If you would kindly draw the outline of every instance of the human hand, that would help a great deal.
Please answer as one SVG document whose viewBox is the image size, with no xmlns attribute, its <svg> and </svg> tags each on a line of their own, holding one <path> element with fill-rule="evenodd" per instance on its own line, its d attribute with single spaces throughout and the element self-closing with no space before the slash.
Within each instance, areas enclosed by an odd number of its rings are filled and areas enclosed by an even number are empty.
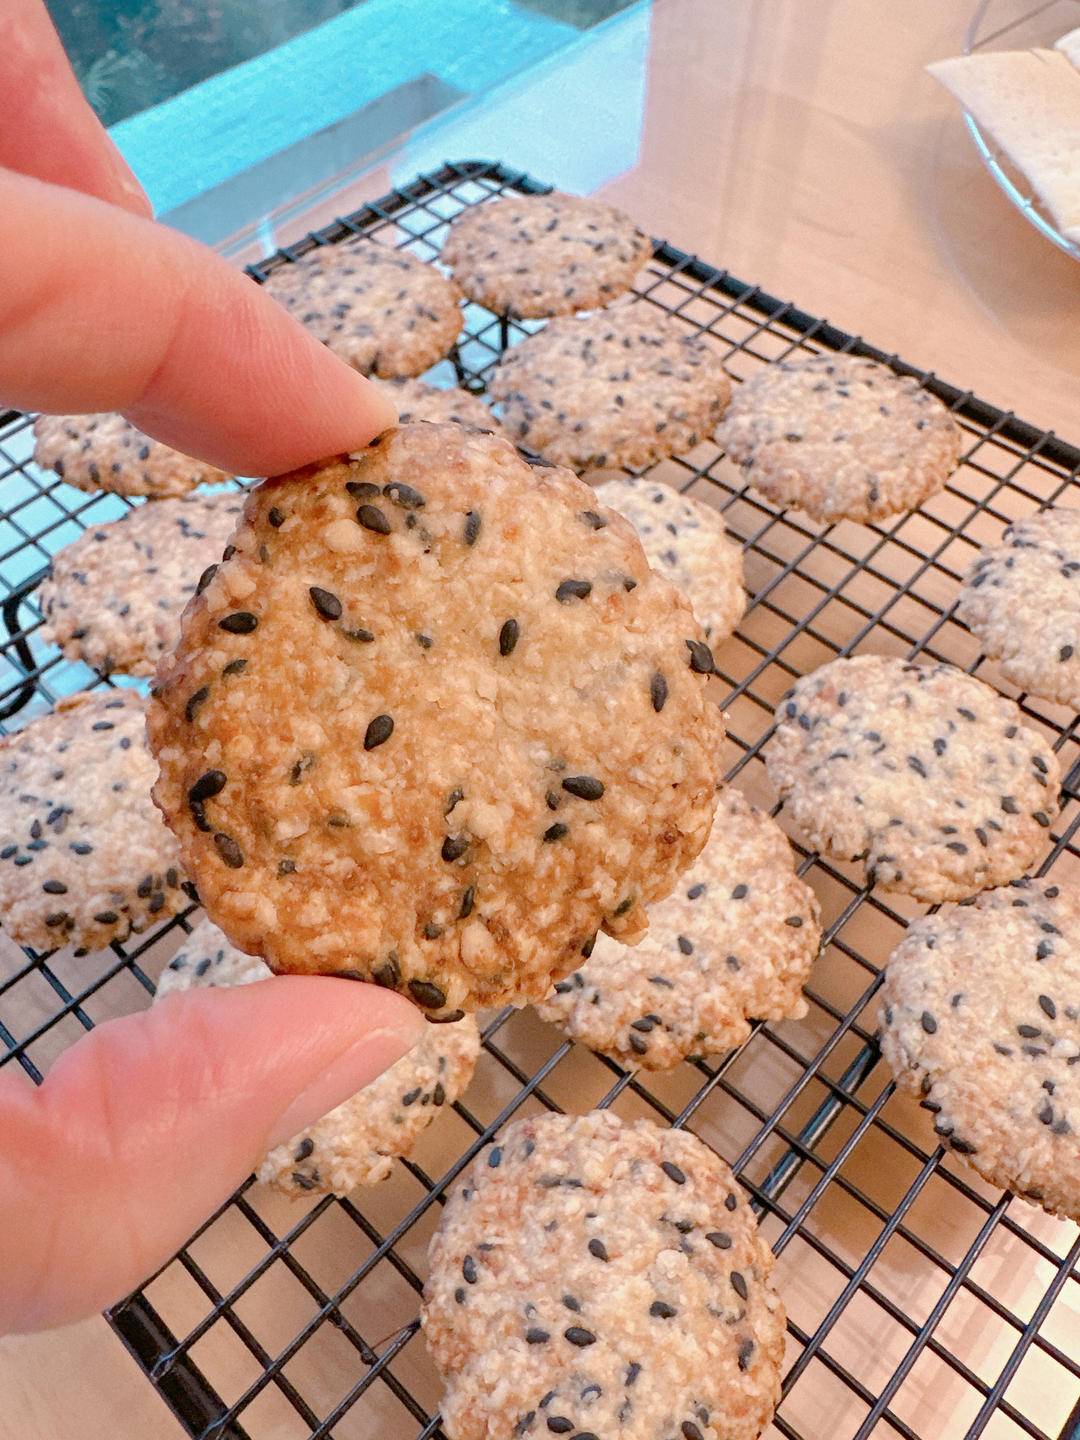
<svg viewBox="0 0 1080 1440">
<path fill-rule="evenodd" d="M 251 281 L 202 246 L 151 221 L 149 202 L 84 100 L 40 0 L 6 0 L 0 20 L 0 405 L 60 412 L 121 411 L 146 433 L 241 475 L 273 473 L 362 446 L 396 419 L 389 401 L 301 328 Z M 207 989 L 171 996 L 154 1010 L 105 1023 L 64 1052 L 37 1091 L 13 1063 L 0 1074 L 0 1331 L 45 1328 L 85 1315 L 119 1298 L 164 1261 L 249 1172 L 264 1151 L 294 1134 L 363 1086 L 415 1044 L 425 1022 L 411 1004 L 385 989 L 326 978 L 284 977 L 233 990 Z"/>
</svg>

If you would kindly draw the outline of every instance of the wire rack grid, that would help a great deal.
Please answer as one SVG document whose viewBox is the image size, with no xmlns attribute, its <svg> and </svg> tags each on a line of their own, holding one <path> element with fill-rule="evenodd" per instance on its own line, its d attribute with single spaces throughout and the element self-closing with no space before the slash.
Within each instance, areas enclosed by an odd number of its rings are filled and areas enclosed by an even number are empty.
<svg viewBox="0 0 1080 1440">
<path fill-rule="evenodd" d="M 452 1181 L 511 1116 L 546 1108 L 579 1111 L 600 1105 L 692 1129 L 732 1164 L 778 1257 L 775 1278 L 790 1314 L 783 1397 L 771 1433 L 797 1440 L 987 1437 L 1080 1438 L 1080 1239 L 1077 1228 L 986 1185 L 956 1159 L 915 1103 L 895 1091 L 874 1041 L 881 967 L 919 904 L 866 888 L 859 868 L 812 856 L 796 844 L 801 872 L 818 893 L 827 929 L 802 1020 L 759 1024 L 740 1049 L 656 1075 L 633 1074 L 568 1042 L 528 1010 L 484 1016 L 482 1059 L 466 1097 L 444 1112 L 385 1185 L 347 1197 L 289 1201 L 248 1181 L 156 1275 L 108 1313 L 109 1321 L 190 1435 L 206 1440 L 423 1440 L 439 1436 L 439 1383 L 417 1330 L 427 1244 Z M 635 304 L 674 317 L 717 347 L 737 380 L 796 351 L 854 350 L 916 377 L 952 409 L 965 433 L 964 460 L 944 491 L 916 513 L 879 526 L 818 526 L 762 501 L 710 440 L 648 473 L 719 508 L 744 550 L 750 605 L 737 633 L 717 649 L 716 695 L 728 714 L 727 776 L 763 805 L 772 804 L 761 761 L 776 705 L 796 677 L 839 655 L 867 651 L 950 660 L 1014 695 L 952 612 L 964 565 L 1011 520 L 1064 498 L 1080 472 L 1080 450 L 661 242 L 638 282 Z M 72 690 L 110 683 L 41 643 L 34 593 L 50 554 L 84 528 L 123 510 L 125 500 L 82 495 L 33 465 L 28 418 L 0 416 L 0 566 L 8 637 L 0 647 L 0 721 L 15 726 Z M 0 938 L 0 1062 L 19 1064 L 37 1081 L 63 1047 L 102 1018 L 147 1004 L 156 978 L 188 928 L 194 908 L 152 933 L 98 955 L 30 954 Z M 462 161 L 421 177 L 263 263 L 258 277 L 313 247 L 361 233 L 434 261 L 452 217 L 503 192 L 537 192 L 549 188 L 495 163 Z M 1072 874 L 1080 854 L 1080 738 L 1073 713 L 1018 695 L 1028 720 L 1052 738 L 1067 777 L 1043 869 Z M 470 306 L 457 353 L 429 376 L 479 391 L 502 349 L 534 327 Z"/>
</svg>

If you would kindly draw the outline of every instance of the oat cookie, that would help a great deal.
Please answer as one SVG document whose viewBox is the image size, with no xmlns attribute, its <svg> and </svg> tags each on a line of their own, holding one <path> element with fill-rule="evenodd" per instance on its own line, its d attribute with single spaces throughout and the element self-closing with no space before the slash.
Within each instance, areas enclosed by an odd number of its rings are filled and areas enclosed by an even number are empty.
<svg viewBox="0 0 1080 1440">
<path fill-rule="evenodd" d="M 140 676 L 152 675 L 158 658 L 179 639 L 180 615 L 205 567 L 220 557 L 242 510 L 244 496 L 235 492 L 212 495 L 187 495 L 138 506 L 120 519 L 92 528 L 52 557 L 51 575 L 40 587 L 39 600 L 45 619 L 40 639 L 59 646 L 68 659 L 82 661 L 103 673 L 117 671 Z"/>
<path fill-rule="evenodd" d="M 757 811 L 733 788 L 724 789 L 707 845 L 671 895 L 650 908 L 650 930 L 643 941 L 629 948 L 601 935 L 589 960 L 555 988 L 555 993 L 536 1008 L 541 1017 L 560 1026 L 574 1039 L 632 1068 L 668 1069 L 690 1055 L 728 1051 L 748 1038 L 751 1019 L 799 1018 L 808 1012 L 801 991 L 821 943 L 819 906 L 811 888 L 795 874 L 793 855 L 785 835 L 771 818 Z"/>
<path fill-rule="evenodd" d="M 977 636 L 1008 680 L 1036 696 L 1080 709 L 1080 510 L 1060 508 L 1034 515 L 1007 526 L 1000 544 L 986 549 L 967 570 L 959 599 L 958 616 Z"/>
<path fill-rule="evenodd" d="M 459 288 L 432 266 L 405 251 L 395 250 L 360 236 L 354 240 L 320 246 L 293 263 L 274 269 L 265 282 L 268 292 L 321 341 L 360 372 L 386 378 L 418 375 L 449 353 L 463 326 Z"/>
<path fill-rule="evenodd" d="M 400 379 L 383 383 L 381 387 L 398 407 L 400 424 L 421 421 L 439 423 L 452 422 L 487 430 L 493 433 L 502 433 L 499 421 L 477 396 L 459 387 L 442 388 L 413 379 Z"/>
<path fill-rule="evenodd" d="M 433 1120 L 465 1090 L 472 1076 L 481 1045 L 475 1020 L 469 1015 L 454 1024 L 429 1026 L 425 1035 L 411 1051 L 370 1084 L 308 1128 L 269 1152 L 257 1169 L 257 1178 L 293 1196 L 314 1192 L 346 1194 L 357 1187 L 377 1184 L 390 1176 L 395 1158 L 408 1154 L 418 1138 Z M 236 950 L 212 922 L 204 918 L 159 978 L 156 998 L 189 988 L 240 985 L 271 977 L 272 973 L 262 961 Z"/>
<path fill-rule="evenodd" d="M 149 731 L 162 773 L 154 795 L 179 835 L 208 911 L 236 945 L 262 954 L 275 970 L 350 971 L 407 992 L 431 1013 L 537 999 L 576 964 L 599 926 L 635 939 L 648 924 L 644 906 L 669 890 L 705 842 L 713 811 L 722 721 L 703 688 L 713 661 L 685 599 L 650 571 L 631 527 L 567 471 L 530 467 L 505 439 L 425 422 L 390 431 L 362 452 L 269 481 L 250 497 L 230 556 L 187 610 L 179 651 L 159 672 Z"/>
<path fill-rule="evenodd" d="M 617 511 L 633 523 L 651 566 L 686 593 L 711 645 L 717 645 L 734 630 L 746 608 L 741 546 L 728 538 L 722 516 L 711 506 L 654 481 L 637 477 L 607 481 L 596 487 L 597 500 Z"/>
<path fill-rule="evenodd" d="M 124 495 L 157 498 L 182 495 L 200 485 L 220 484 L 235 478 L 228 473 L 150 438 L 117 413 L 63 416 L 41 415 L 34 424 L 34 462 L 43 468 L 52 469 L 65 483 L 88 492 L 107 491 Z"/>
<path fill-rule="evenodd" d="M 742 468 L 748 481 L 776 505 L 798 507 L 818 521 L 874 521 L 914 509 L 942 488 L 959 461 L 962 435 L 958 424 L 939 401 L 910 378 L 898 376 L 882 365 L 855 356 L 830 354 L 777 362 L 762 369 L 738 387 L 715 439 Z"/>
<path fill-rule="evenodd" d="M 189 903 L 177 844 L 150 800 L 155 768 L 145 744 L 145 702 L 134 692 L 109 689 L 62 699 L 53 711 L 0 739 L 0 911 L 4 928 L 14 941 L 44 953 L 65 944 L 92 951 L 168 918 Z"/>
<path fill-rule="evenodd" d="M 779 1397 L 785 1311 L 768 1280 L 773 1258 L 730 1169 L 694 1135 L 641 1120 L 625 1124 L 607 1110 L 582 1116 L 550 1115 L 513 1122 L 476 1159 L 449 1198 L 431 1246 L 421 1319 L 427 1345 L 448 1386 L 441 1415 L 448 1440 L 540 1440 L 552 1433 L 633 1440 L 754 1440 L 769 1421 Z"/>
<path fill-rule="evenodd" d="M 1026 1196 L 1051 1212 L 1080 1221 L 1080 893 L 1075 888 L 1027 879 L 981 894 L 974 904 L 926 917 L 912 925 L 890 959 L 881 997 L 882 1050 L 901 1087 L 920 1096 L 942 1141 L 993 1184 Z"/>
<path fill-rule="evenodd" d="M 929 902 L 969 897 L 984 888 L 1020 877 L 1046 848 L 1049 827 L 1057 813 L 1061 774 L 1058 758 L 1040 733 L 1026 725 L 1017 705 L 949 664 L 911 664 L 891 657 L 864 655 L 835 661 L 800 679 L 777 708 L 778 728 L 766 752 L 767 769 L 796 823 L 813 847 L 840 860 L 865 859 L 869 881 Z"/>
<path fill-rule="evenodd" d="M 608 304 L 631 287 L 635 276 L 653 252 L 653 242 L 622 211 L 598 200 L 557 192 L 542 195 L 506 197 L 465 211 L 453 223 L 440 256 L 468 298 L 500 314 L 533 317 L 563 315 Z"/>
<path fill-rule="evenodd" d="M 492 398 L 503 406 L 503 425 L 512 438 L 554 461 L 579 471 L 608 466 L 642 467 L 691 448 L 714 428 L 730 398 L 730 383 L 719 358 L 704 339 L 671 319 L 657 317 L 643 305 L 627 304 L 613 310 L 559 319 L 507 350 L 496 366 L 490 386 Z"/>
</svg>

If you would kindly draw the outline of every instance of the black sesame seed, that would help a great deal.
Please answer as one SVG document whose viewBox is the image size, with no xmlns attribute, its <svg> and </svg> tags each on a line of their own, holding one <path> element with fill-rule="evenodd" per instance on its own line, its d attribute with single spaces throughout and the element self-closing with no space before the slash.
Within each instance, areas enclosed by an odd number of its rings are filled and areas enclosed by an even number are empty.
<svg viewBox="0 0 1080 1440">
<path fill-rule="evenodd" d="M 694 948 L 692 943 L 685 935 L 680 935 L 677 939 L 678 947 L 681 953 L 687 956 L 692 955 Z"/>
<path fill-rule="evenodd" d="M 581 947 L 580 952 L 583 958 L 588 959 L 590 958 L 595 946 L 597 936 L 595 932 L 591 937 L 589 937 Z"/>
<path fill-rule="evenodd" d="M 278 528 L 283 524 L 286 517 L 278 507 L 274 506 L 269 509 L 267 517 L 269 524 L 274 528 Z"/>
<path fill-rule="evenodd" d="M 794 929 L 801 928 L 804 922 L 802 916 L 794 915 L 785 918 L 784 924 L 789 927 Z"/>
<path fill-rule="evenodd" d="M 525 1338 L 527 1343 L 532 1345 L 545 1343 L 551 1339 L 550 1332 L 538 1327 L 531 1327 L 526 1331 Z"/>
<path fill-rule="evenodd" d="M 732 1271 L 730 1277 L 732 1287 L 740 1298 L 745 1301 L 748 1297 L 748 1291 L 746 1281 L 743 1275 L 737 1271 Z"/>
<path fill-rule="evenodd" d="M 1001 809 L 1006 813 L 1015 815 L 1019 813 L 1019 807 L 1015 799 L 1011 796 L 1003 796 L 1001 799 Z"/>
<path fill-rule="evenodd" d="M 311 586 L 308 591 L 316 612 L 324 619 L 329 620 L 340 619 L 343 607 L 339 598 L 331 592 L 318 586 Z"/>
<path fill-rule="evenodd" d="M 202 593 L 214 578 L 218 568 L 218 564 L 211 564 L 202 572 L 196 585 L 195 594 L 198 595 Z"/>
<path fill-rule="evenodd" d="M 62 894 L 67 893 L 67 886 L 59 881 L 51 879 L 43 883 L 42 890 L 48 894 Z"/>
<path fill-rule="evenodd" d="M 921 1018 L 921 1023 L 922 1027 L 927 1034 L 932 1034 L 936 1033 L 938 1026 L 936 1019 L 932 1013 L 928 1011 L 923 1011 Z"/>
<path fill-rule="evenodd" d="M 595 512 L 591 511 L 579 512 L 579 517 L 586 525 L 595 530 L 605 528 L 608 522 Z"/>
<path fill-rule="evenodd" d="M 1058 657 L 1060 662 L 1064 662 L 1072 658 L 1075 648 L 1071 645 L 1065 645 L 1060 648 Z"/>
<path fill-rule="evenodd" d="M 655 1318 L 674 1318 L 677 1314 L 677 1308 L 663 1301 L 657 1300 L 650 1305 L 649 1314 Z"/>
<path fill-rule="evenodd" d="M 1017 1026 L 1017 1033 L 1023 1038 L 1031 1039 L 1040 1036 L 1041 1032 L 1039 1027 L 1028 1024 L 1021 1024 Z"/>
<path fill-rule="evenodd" d="M 636 1381 L 642 1368 L 639 1362 L 631 1362 L 627 1369 L 625 1384 L 627 1388 L 632 1387 Z"/>
<path fill-rule="evenodd" d="M 587 800 L 594 801 L 602 798 L 605 792 L 605 787 L 602 781 L 594 777 L 586 775 L 565 777 L 562 782 L 562 788 L 572 795 Z"/>
<path fill-rule="evenodd" d="M 731 1248 L 733 1243 L 731 1236 L 724 1232 L 715 1231 L 707 1233 L 705 1239 L 715 1247 L 722 1250 Z"/>
<path fill-rule="evenodd" d="M 442 1082 L 437 1082 L 432 1093 L 432 1099 L 433 1103 L 436 1107 L 440 1107 L 445 1104 L 446 1098 L 446 1093 L 445 1088 Z"/>
<path fill-rule="evenodd" d="M 448 815 L 454 808 L 464 797 L 464 790 L 457 786 L 449 795 L 443 811 L 444 816 Z"/>
<path fill-rule="evenodd" d="M 294 1153 L 294 1161 L 301 1162 L 310 1157 L 314 1149 L 314 1141 L 309 1137 L 305 1137 L 299 1144 Z"/>
<path fill-rule="evenodd" d="M 687 892 L 687 898 L 691 900 L 695 900 L 705 893 L 707 886 L 703 883 L 698 883 L 691 887 Z M 746 886 L 736 886 L 732 893 L 732 898 L 743 898 L 746 893 Z"/>
<path fill-rule="evenodd" d="M 686 1176 L 684 1171 L 678 1166 L 672 1162 L 668 1161 L 661 1162 L 660 1167 L 669 1178 L 675 1183 L 681 1185 L 686 1182 Z"/>
<path fill-rule="evenodd" d="M 591 1238 L 588 1243 L 588 1247 L 589 1253 L 599 1260 L 607 1262 L 608 1258 L 608 1254 L 606 1248 L 601 1240 L 597 1238 Z"/>
<path fill-rule="evenodd" d="M 339 633 L 349 640 L 356 643 L 370 643 L 374 641 L 375 637 L 374 633 L 361 627 L 356 628 L 348 628 L 342 629 Z"/>
<path fill-rule="evenodd" d="M 684 1421 L 681 1426 L 681 1430 L 684 1440 L 703 1440 L 703 1434 L 697 1425 L 690 1421 Z"/>
<path fill-rule="evenodd" d="M 422 1087 L 417 1086 L 402 1096 L 402 1102 L 403 1106 L 408 1107 L 415 1103 L 420 1097 L 422 1093 Z"/>
<path fill-rule="evenodd" d="M 440 1009 L 446 1004 L 446 997 L 444 991 L 437 985 L 430 981 L 418 980 L 409 980 L 408 985 L 409 992 L 418 1003 L 427 1009 Z"/>
<path fill-rule="evenodd" d="M 188 803 L 197 803 L 202 802 L 219 794 L 227 782 L 226 774 L 219 770 L 210 770 L 202 775 L 188 790 Z"/>
<path fill-rule="evenodd" d="M 661 712 L 668 697 L 669 690 L 666 678 L 662 672 L 658 671 L 652 675 L 650 683 L 650 695 L 653 707 L 657 713 Z"/>
<path fill-rule="evenodd" d="M 1055 1019 L 1057 1015 L 1057 1011 L 1056 1006 L 1052 998 L 1044 994 L 1038 995 L 1038 1002 L 1039 1006 L 1050 1019 Z"/>
<path fill-rule="evenodd" d="M 111 910 L 107 910 L 94 915 L 94 920 L 99 923 L 106 925 L 114 924 L 119 919 L 117 912 Z"/>
<path fill-rule="evenodd" d="M 422 508 L 426 505 L 426 498 L 421 492 L 402 482 L 394 481 L 383 487 L 383 493 L 395 504 L 404 509 L 410 510 Z"/>
<path fill-rule="evenodd" d="M 239 845 L 235 839 L 222 832 L 215 832 L 213 836 L 214 843 L 223 862 L 230 868 L 241 868 L 244 864 L 244 857 Z"/>
<path fill-rule="evenodd" d="M 465 919 L 469 917 L 473 911 L 475 899 L 475 888 L 471 886 L 464 891 L 462 898 L 458 914 L 458 919 Z"/>
<path fill-rule="evenodd" d="M 488 1155 L 488 1164 L 489 1168 L 498 1168 L 501 1162 L 502 1156 L 502 1150 L 500 1146 L 495 1146 Z"/>
<path fill-rule="evenodd" d="M 571 1326 L 564 1332 L 564 1336 L 574 1347 L 585 1348 L 595 1343 L 597 1337 L 590 1331 L 580 1326 Z"/>
<path fill-rule="evenodd" d="M 257 627 L 259 622 L 256 616 L 250 612 L 241 611 L 232 613 L 222 618 L 219 622 L 219 627 L 228 632 L 235 634 L 251 634 Z"/>
<path fill-rule="evenodd" d="M 378 507 L 368 504 L 361 504 L 356 513 L 356 519 L 362 527 L 376 534 L 387 535 L 391 534 L 391 526 L 385 515 Z"/>
<path fill-rule="evenodd" d="M 466 1293 L 463 1287 L 458 1287 L 455 1291 L 455 1301 L 459 1304 L 463 1304 L 466 1297 Z"/>
<path fill-rule="evenodd" d="M 369 723 L 366 729 L 364 741 L 364 750 L 369 751 L 385 743 L 393 733 L 394 727 L 393 718 L 387 714 L 380 714 L 373 718 Z"/>
<path fill-rule="evenodd" d="M 740 1371 L 745 1371 L 748 1367 L 755 1348 L 754 1341 L 748 1338 L 744 1338 L 739 1344 L 738 1353 L 738 1363 Z"/>
<path fill-rule="evenodd" d="M 209 696 L 210 692 L 210 686 L 203 686 L 191 695 L 185 705 L 185 718 L 188 722 L 192 721 L 196 712 Z"/>
<path fill-rule="evenodd" d="M 478 511 L 471 511 L 466 514 L 463 536 L 465 546 L 472 546 L 478 538 L 482 524 L 482 517 Z"/>
<path fill-rule="evenodd" d="M 248 663 L 247 659 L 241 657 L 228 662 L 223 668 L 222 673 L 223 677 L 242 673 Z"/>
<path fill-rule="evenodd" d="M 715 665 L 713 655 L 708 645 L 695 640 L 687 639 L 685 643 L 690 651 L 690 667 L 693 672 L 707 675 L 715 673 Z"/>
<path fill-rule="evenodd" d="M 499 634 L 499 647 L 500 655 L 507 656 L 511 654 L 517 645 L 520 633 L 520 627 L 517 619 L 511 618 L 505 621 L 501 627 Z"/>
<path fill-rule="evenodd" d="M 462 1265 L 462 1272 L 467 1284 L 473 1284 L 477 1283 L 477 1273 L 474 1258 L 470 1255 L 466 1255 Z"/>
<path fill-rule="evenodd" d="M 737 1196 L 733 1193 L 729 1193 L 725 1199 L 725 1207 L 728 1211 L 733 1212 L 735 1211 L 738 1205 L 738 1201 Z"/>
<path fill-rule="evenodd" d="M 545 843 L 553 843 L 565 837 L 569 832 L 569 826 L 560 822 L 556 822 L 545 831 L 542 838 Z"/>
<path fill-rule="evenodd" d="M 468 848 L 468 838 L 462 835 L 454 836 L 447 835 L 444 839 L 441 849 L 441 858 L 446 862 L 453 862 L 462 856 Z"/>
<path fill-rule="evenodd" d="M 550 1431 L 560 1434 L 564 1433 L 568 1433 L 574 1429 L 574 1425 L 572 1421 L 566 1417 L 552 1416 L 547 1419 L 547 1426 Z"/>
<path fill-rule="evenodd" d="M 556 589 L 555 598 L 562 603 L 567 603 L 574 598 L 584 600 L 591 594 L 592 586 L 591 582 L 581 579 L 568 578 L 562 581 Z"/>
<path fill-rule="evenodd" d="M 348 481 L 345 486 L 348 493 L 356 499 L 364 499 L 379 495 L 383 492 L 378 485 L 372 482 Z"/>
</svg>

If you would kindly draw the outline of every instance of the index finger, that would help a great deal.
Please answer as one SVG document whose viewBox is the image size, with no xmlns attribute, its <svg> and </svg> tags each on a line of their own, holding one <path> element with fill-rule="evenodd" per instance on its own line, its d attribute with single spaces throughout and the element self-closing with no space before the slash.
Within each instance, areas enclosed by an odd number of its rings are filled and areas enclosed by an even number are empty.
<svg viewBox="0 0 1080 1440">
<path fill-rule="evenodd" d="M 393 404 L 293 320 L 261 287 L 209 250 L 177 232 L 83 194 L 0 169 L 0 400 L 19 409 L 59 412 L 120 411 L 143 430 L 179 450 L 240 474 L 271 474 L 360 447 L 397 420 Z"/>
</svg>

